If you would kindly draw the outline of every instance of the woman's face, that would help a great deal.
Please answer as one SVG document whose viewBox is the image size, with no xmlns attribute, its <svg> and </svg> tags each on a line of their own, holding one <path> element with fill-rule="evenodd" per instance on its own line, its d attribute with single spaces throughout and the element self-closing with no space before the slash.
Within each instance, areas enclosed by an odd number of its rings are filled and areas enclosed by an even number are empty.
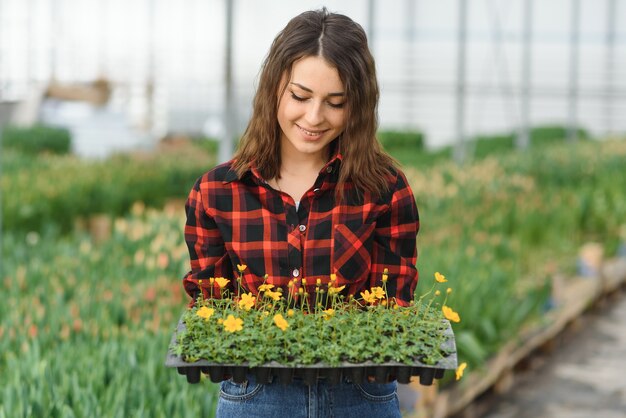
<svg viewBox="0 0 626 418">
<path fill-rule="evenodd" d="M 292 156 L 299 159 L 303 157 L 320 159 L 325 162 L 328 157 L 327 151 L 329 143 L 342 133 L 346 122 L 346 97 L 343 84 L 336 69 L 321 57 L 317 56 L 309 56 L 296 61 L 293 65 L 290 80 L 286 80 L 287 84 L 283 94 L 279 99 L 277 116 L 281 131 L 281 150 L 284 157 Z"/>
</svg>

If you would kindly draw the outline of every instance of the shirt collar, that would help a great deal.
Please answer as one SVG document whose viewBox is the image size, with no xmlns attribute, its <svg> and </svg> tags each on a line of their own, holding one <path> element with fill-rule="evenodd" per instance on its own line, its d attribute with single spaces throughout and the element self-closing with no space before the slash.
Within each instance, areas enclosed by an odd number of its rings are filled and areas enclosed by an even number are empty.
<svg viewBox="0 0 626 418">
<path fill-rule="evenodd" d="M 343 158 L 341 154 L 337 151 L 331 159 L 324 165 L 320 171 L 320 174 L 333 172 L 337 171 Z M 249 169 L 246 171 L 242 177 L 242 180 L 246 175 L 251 175 L 259 181 L 262 182 L 268 181 L 262 177 L 254 163 L 252 162 Z M 231 160 L 230 164 L 230 168 L 224 177 L 223 183 L 229 183 L 235 181 L 239 179 L 236 172 L 231 168 L 235 160 Z"/>
</svg>

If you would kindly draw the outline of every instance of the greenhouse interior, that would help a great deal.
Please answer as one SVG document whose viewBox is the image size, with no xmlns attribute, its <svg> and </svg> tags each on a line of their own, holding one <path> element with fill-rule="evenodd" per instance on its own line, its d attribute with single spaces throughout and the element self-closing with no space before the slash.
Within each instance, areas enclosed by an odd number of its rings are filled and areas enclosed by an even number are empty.
<svg viewBox="0 0 626 418">
<path fill-rule="evenodd" d="M 293 1 L 215 0 L 0 0 L 0 285 L 4 299 L 0 306 L 0 417 L 221 417 L 225 382 L 240 385 L 253 377 L 261 388 L 305 382 L 310 388 L 327 381 L 331 392 L 348 381 L 359 387 L 394 382 L 393 400 L 405 418 L 623 417 L 626 405 L 626 174 L 626 2 L 617 0 L 490 1 L 362 0 Z M 295 16 L 319 10 L 348 17 L 364 35 L 376 68 L 369 73 L 378 85 L 370 144 L 403 174 L 415 218 L 414 259 L 398 255 L 362 254 L 368 246 L 402 248 L 399 228 L 382 226 L 391 216 L 379 218 L 371 239 L 362 239 L 348 221 L 317 240 L 310 237 L 325 230 L 309 202 L 331 200 L 334 210 L 349 210 L 361 226 L 374 203 L 343 203 L 317 182 L 344 178 L 332 171 L 338 166 L 373 183 L 381 169 L 356 162 L 355 149 L 341 143 L 358 129 L 345 124 L 324 150 L 337 150 L 339 163 L 327 159 L 317 179 L 291 198 L 271 168 L 249 169 L 260 197 L 272 192 L 286 209 L 276 230 L 264 229 L 256 247 L 251 238 L 275 219 L 247 207 L 261 204 L 216 193 L 215 201 L 203 201 L 207 187 L 227 187 L 210 175 L 246 156 L 265 103 L 276 133 L 276 150 L 295 144 L 284 129 L 285 109 L 312 109 L 316 92 L 292 81 L 310 100 L 292 94 L 259 102 L 267 87 L 277 37 Z M 330 93 L 316 110 L 330 127 L 311 132 L 296 124 L 304 138 L 326 138 L 336 115 L 356 116 L 350 92 L 366 91 L 366 79 L 353 84 L 320 46 L 320 55 L 335 78 L 347 92 Z M 201 251 L 252 255 L 233 261 L 229 275 L 194 278 Z M 363 262 L 372 287 L 357 289 L 348 265 L 327 271 L 317 265 L 343 257 Z M 275 258 L 291 277 L 282 287 L 257 257 Z M 401 289 L 397 258 L 410 264 L 415 290 Z M 304 52 L 281 76 L 292 76 L 313 56 Z M 251 242 L 231 242 L 217 235 L 237 233 Z M 234 231 L 220 225 L 223 216 L 236 219 Z M 300 246 L 316 256 L 314 262 L 301 255 Z M 405 201 L 395 191 L 389 205 Z M 373 394 L 361 400 L 369 409 Z M 348 106 L 330 101 L 343 96 Z M 303 268 L 291 269 L 298 256 Z M 245 183 L 239 171 L 234 185 Z"/>
</svg>

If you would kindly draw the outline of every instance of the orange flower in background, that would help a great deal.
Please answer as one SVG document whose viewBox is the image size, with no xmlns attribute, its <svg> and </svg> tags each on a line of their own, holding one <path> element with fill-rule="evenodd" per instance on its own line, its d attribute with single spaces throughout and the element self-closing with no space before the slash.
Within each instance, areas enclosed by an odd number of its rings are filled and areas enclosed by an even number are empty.
<svg viewBox="0 0 626 418">
<path fill-rule="evenodd" d="M 224 288 L 230 281 L 229 279 L 226 279 L 222 277 L 219 277 L 215 278 L 215 281 L 218 285 L 220 289 Z"/>
<path fill-rule="evenodd" d="M 196 315 L 206 320 L 211 317 L 214 313 L 214 309 L 213 308 L 209 308 L 205 306 L 202 306 L 196 313 Z"/>
<path fill-rule="evenodd" d="M 285 318 L 280 314 L 276 314 L 273 318 L 275 325 L 283 331 L 285 331 L 289 326 L 289 325 Z"/>
<path fill-rule="evenodd" d="M 238 305 L 239 307 L 244 309 L 244 310 L 248 311 L 254 306 L 256 298 L 255 298 L 251 292 L 249 293 L 244 293 L 241 295 L 241 299 L 239 300 Z"/>
<path fill-rule="evenodd" d="M 438 272 L 436 272 L 435 275 L 435 280 L 440 283 L 444 283 L 448 281 L 447 280 L 444 275 Z"/>
<path fill-rule="evenodd" d="M 456 323 L 460 322 L 460 318 L 459 314 L 449 307 L 445 305 L 442 308 L 443 313 L 446 319 Z"/>
<path fill-rule="evenodd" d="M 456 370 L 456 379 L 457 381 L 460 380 L 464 373 L 465 368 L 466 370 L 467 364 L 466 362 L 461 363 Z"/>
<path fill-rule="evenodd" d="M 232 314 L 228 315 L 227 319 L 223 321 L 222 325 L 224 326 L 225 331 L 229 332 L 233 332 L 240 331 L 243 329 L 243 320 L 240 318 L 236 318 Z"/>
</svg>

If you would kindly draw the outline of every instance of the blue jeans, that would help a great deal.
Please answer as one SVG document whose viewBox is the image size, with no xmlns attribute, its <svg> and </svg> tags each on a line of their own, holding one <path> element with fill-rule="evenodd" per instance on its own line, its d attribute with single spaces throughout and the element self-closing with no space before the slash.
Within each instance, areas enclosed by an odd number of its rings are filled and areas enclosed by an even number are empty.
<svg viewBox="0 0 626 418">
<path fill-rule="evenodd" d="M 276 382 L 268 384 L 258 384 L 251 374 L 244 383 L 236 383 L 231 380 L 221 382 L 216 418 L 343 418 L 401 418 L 396 390 L 398 385 L 395 381 L 387 384 L 368 383 L 354 384 L 347 380 L 337 384 L 332 384 L 325 380 L 318 380 L 316 384 L 310 386 L 298 379 L 287 385 Z"/>
</svg>

